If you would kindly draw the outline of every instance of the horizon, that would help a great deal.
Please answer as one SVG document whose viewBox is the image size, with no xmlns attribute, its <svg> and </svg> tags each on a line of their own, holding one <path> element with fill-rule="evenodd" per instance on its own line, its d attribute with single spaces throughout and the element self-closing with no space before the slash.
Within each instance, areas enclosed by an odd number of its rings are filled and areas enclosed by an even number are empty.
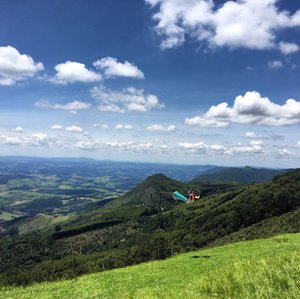
<svg viewBox="0 0 300 299">
<path fill-rule="evenodd" d="M 243 167 L 288 168 L 300 168 L 300 83 L 300 4 L 285 0 L 255 0 L 229 1 L 189 0 L 183 1 L 161 0 L 133 0 L 128 3 L 113 0 L 69 1 L 47 0 L 40 2 L 30 0 L 25 3 L 14 0 L 0 2 L 0 155 L 64 158 L 81 157 L 105 161 L 149 163 L 183 165 L 216 165 L 228 167 Z"/>
<path fill-rule="evenodd" d="M 290 170 L 299 169 L 299 167 L 280 168 L 274 167 L 268 167 L 252 165 L 233 165 L 201 164 L 197 164 L 175 163 L 152 162 L 135 161 L 125 160 L 113 160 L 97 158 L 82 157 L 78 156 L 79 157 L 73 156 L 26 156 L 16 155 L 18 156 L 12 155 L 0 155 L 0 159 L 3 158 L 7 158 L 16 159 L 20 158 L 29 159 L 44 159 L 49 160 L 53 159 L 64 160 L 64 159 L 69 160 L 88 160 L 98 162 L 124 163 L 133 164 L 147 164 L 173 166 L 194 166 L 192 167 L 201 166 L 207 166 L 229 168 L 246 168 L 248 167 L 258 169 L 282 170 Z"/>
</svg>

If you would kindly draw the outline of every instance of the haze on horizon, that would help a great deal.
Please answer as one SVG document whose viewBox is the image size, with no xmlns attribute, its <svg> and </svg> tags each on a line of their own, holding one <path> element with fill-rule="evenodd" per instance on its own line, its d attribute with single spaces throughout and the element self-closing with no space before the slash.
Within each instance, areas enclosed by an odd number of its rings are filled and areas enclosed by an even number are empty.
<svg viewBox="0 0 300 299">
<path fill-rule="evenodd" d="M 5 0 L 0 2 L 0 156 L 9 155 L 52 157 L 88 157 L 101 160 L 152 162 L 191 164 L 208 164 L 230 166 L 300 167 L 300 138 L 299 134 L 300 114 L 300 5 L 297 1 L 257 0 L 224 1 L 196 0 L 134 0 L 130 1 L 104 0 L 77 1 L 63 0 L 27 1 Z"/>
</svg>

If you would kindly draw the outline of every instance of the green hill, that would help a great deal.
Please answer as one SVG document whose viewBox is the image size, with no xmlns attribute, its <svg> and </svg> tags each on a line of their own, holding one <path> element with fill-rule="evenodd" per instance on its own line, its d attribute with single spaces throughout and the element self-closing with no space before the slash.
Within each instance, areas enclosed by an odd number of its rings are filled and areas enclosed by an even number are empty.
<svg viewBox="0 0 300 299">
<path fill-rule="evenodd" d="M 202 173 L 193 180 L 195 182 L 207 183 L 208 182 L 212 183 L 221 182 L 233 182 L 245 184 L 259 183 L 264 181 L 271 180 L 274 176 L 282 174 L 288 171 L 286 170 L 276 170 L 261 168 L 253 168 L 248 166 L 243 168 L 231 167 L 227 168 L 221 167 L 216 167 Z"/>
<path fill-rule="evenodd" d="M 279 233 L 300 232 L 300 170 L 295 170 L 283 175 L 275 177 L 272 181 L 244 187 L 234 191 L 219 193 L 204 197 L 192 204 L 178 203 L 175 207 L 171 192 L 173 188 L 185 188 L 189 185 L 159 175 L 150 177 L 142 184 L 123 197 L 101 209 L 79 214 L 77 218 L 70 220 L 58 231 L 35 233 L 24 236 L 17 236 L 0 241 L 0 284 L 27 284 L 44 280 L 57 280 L 76 277 L 86 273 L 97 272 L 126 266 L 156 259 L 163 259 L 179 253 L 195 250 L 218 243 L 226 243 L 243 239 L 252 239 L 270 236 Z M 165 196 L 161 210 L 157 210 L 160 194 Z M 150 207 L 153 200 L 154 205 Z"/>
<path fill-rule="evenodd" d="M 41 299 L 46 298 L 133 298 L 180 298 L 199 299 L 203 298 L 268 299 L 300 298 L 300 258 L 299 254 L 300 242 L 300 234 L 286 234 L 267 239 L 243 242 L 179 255 L 163 261 L 150 262 L 130 267 L 83 276 L 76 279 L 57 282 L 36 284 L 25 288 L 21 287 L 0 287 L 0 294 L 1 298 Z"/>
</svg>

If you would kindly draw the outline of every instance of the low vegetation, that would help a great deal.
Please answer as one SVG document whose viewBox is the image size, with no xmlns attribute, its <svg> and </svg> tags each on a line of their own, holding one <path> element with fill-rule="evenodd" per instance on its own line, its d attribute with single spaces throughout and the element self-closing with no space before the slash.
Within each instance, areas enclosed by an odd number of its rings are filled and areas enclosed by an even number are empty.
<svg viewBox="0 0 300 299">
<path fill-rule="evenodd" d="M 3 298 L 31 298 L 108 298 L 192 298 L 226 298 L 245 299 L 256 298 L 267 299 L 300 298 L 300 257 L 299 253 L 300 243 L 300 234 L 286 234 L 267 239 L 243 242 L 179 255 L 163 261 L 149 262 L 135 266 L 82 276 L 76 279 L 57 282 L 36 284 L 28 287 L 4 286 L 0 288 L 0 293 Z"/>
</svg>

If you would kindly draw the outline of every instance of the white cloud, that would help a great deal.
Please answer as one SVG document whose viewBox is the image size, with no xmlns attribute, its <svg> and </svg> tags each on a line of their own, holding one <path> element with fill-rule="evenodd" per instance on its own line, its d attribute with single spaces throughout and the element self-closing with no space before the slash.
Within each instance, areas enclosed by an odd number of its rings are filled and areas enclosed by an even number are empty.
<svg viewBox="0 0 300 299">
<path fill-rule="evenodd" d="M 268 68 L 273 69 L 278 69 L 282 67 L 283 67 L 283 63 L 279 60 L 276 60 L 268 62 Z"/>
<path fill-rule="evenodd" d="M 43 146 L 48 144 L 48 138 L 47 134 L 41 133 L 36 133 L 29 136 L 21 136 L 23 137 L 15 136 L 8 136 L 4 135 L 0 136 L 0 140 L 2 144 L 12 145 L 29 146 Z"/>
<path fill-rule="evenodd" d="M 82 141 L 77 141 L 74 145 L 74 147 L 79 149 L 84 150 L 93 151 L 97 149 L 98 147 L 99 142 L 97 141 L 84 141 L 80 140 Z"/>
<path fill-rule="evenodd" d="M 137 89 L 133 87 L 125 88 L 120 91 L 115 91 L 109 90 L 103 87 L 94 87 L 91 91 L 92 96 L 100 102 L 98 109 L 101 111 L 105 111 L 121 113 L 132 112 L 145 112 L 154 109 L 163 108 L 164 104 L 159 100 L 157 96 L 150 94 L 145 94 L 143 89 Z"/>
<path fill-rule="evenodd" d="M 61 125 L 56 124 L 52 125 L 50 129 L 53 130 L 62 130 L 63 128 L 63 126 Z"/>
<path fill-rule="evenodd" d="M 227 147 L 220 144 L 207 144 L 201 141 L 199 142 L 194 143 L 188 142 L 180 142 L 179 141 L 178 146 L 180 149 L 190 153 L 197 154 L 218 154 L 225 155 L 248 154 L 259 154 L 264 153 L 263 144 L 264 143 L 260 140 L 253 140 L 247 145 L 238 144 L 237 146 Z"/>
<path fill-rule="evenodd" d="M 218 144 L 212 144 L 212 145 L 204 143 L 205 142 L 200 141 L 200 142 L 193 143 L 189 142 L 180 142 L 178 143 L 178 147 L 188 152 L 196 154 L 206 154 L 211 152 L 212 153 L 218 153 L 223 154 L 227 152 L 227 148 L 222 145 Z"/>
<path fill-rule="evenodd" d="M 293 43 L 284 42 L 280 42 L 279 44 L 279 48 L 281 52 L 285 55 L 291 54 L 296 52 L 299 51 L 299 46 L 297 44 Z"/>
<path fill-rule="evenodd" d="M 87 69 L 85 65 L 81 63 L 68 61 L 67 62 L 60 64 L 56 65 L 55 68 L 56 72 L 55 76 L 50 79 L 51 82 L 57 84 L 65 84 L 79 82 L 85 83 L 94 82 L 98 82 L 102 80 L 102 79 L 101 75 L 93 71 Z"/>
<path fill-rule="evenodd" d="M 40 62 L 35 62 L 30 56 L 25 54 L 21 54 L 18 50 L 10 46 L 0 47 L 0 85 L 8 86 L 13 85 L 18 81 L 19 81 L 34 77 L 37 72 L 44 70 L 43 64 Z"/>
<path fill-rule="evenodd" d="M 154 131 L 169 132 L 174 132 L 176 129 L 177 128 L 173 125 L 165 126 L 157 124 L 156 124 L 146 127 L 146 130 L 150 131 Z"/>
<path fill-rule="evenodd" d="M 191 118 L 186 118 L 185 120 L 185 124 L 190 125 L 204 127 L 225 128 L 228 127 L 229 123 L 224 121 L 221 121 L 213 119 L 209 119 L 204 117 L 198 116 Z"/>
<path fill-rule="evenodd" d="M 121 129 L 125 129 L 129 130 L 133 128 L 132 125 L 124 124 L 117 124 L 115 127 L 115 129 L 119 129 L 117 130 Z"/>
<path fill-rule="evenodd" d="M 276 47 L 276 33 L 281 29 L 296 27 L 300 25 L 300 10 L 292 14 L 286 10 L 280 10 L 277 4 L 278 0 L 250 0 L 226 1 L 222 4 L 216 4 L 211 0 L 145 0 L 145 2 L 151 5 L 153 9 L 157 9 L 152 18 L 158 23 L 155 25 L 156 32 L 162 37 L 161 48 L 171 48 L 179 46 L 185 42 L 187 36 L 199 42 L 207 42 L 209 46 L 215 46 L 233 48 L 245 48 L 262 50 Z"/>
<path fill-rule="evenodd" d="M 138 69 L 138 67 L 131 63 L 127 61 L 123 62 L 125 63 L 118 62 L 116 58 L 108 57 L 106 57 L 93 63 L 93 65 L 97 68 L 102 69 L 106 77 L 110 78 L 111 77 L 128 77 L 142 79 L 144 78 L 144 75 L 142 71 Z"/>
<path fill-rule="evenodd" d="M 100 124 L 97 123 L 93 124 L 94 129 L 95 128 L 108 129 L 109 129 L 109 126 L 105 124 Z"/>
<path fill-rule="evenodd" d="M 254 132 L 246 132 L 245 135 L 245 137 L 250 139 L 255 138 L 257 138 L 258 137 L 256 133 Z"/>
<path fill-rule="evenodd" d="M 72 132 L 76 132 L 81 133 L 85 131 L 81 128 L 81 127 L 77 125 L 73 125 L 73 126 L 66 127 L 66 131 Z"/>
<path fill-rule="evenodd" d="M 64 110 L 68 111 L 72 113 L 76 113 L 77 111 L 82 110 L 88 109 L 91 105 L 90 103 L 83 102 L 76 100 L 72 102 L 70 102 L 66 104 L 52 104 L 50 103 L 46 100 L 43 99 L 38 101 L 35 104 L 36 107 L 43 108 L 57 109 Z"/>
<path fill-rule="evenodd" d="M 236 97 L 232 108 L 225 102 L 211 107 L 205 114 L 191 118 L 186 118 L 185 123 L 189 125 L 193 125 L 215 127 L 215 123 L 221 123 L 225 127 L 231 123 L 251 124 L 273 126 L 282 126 L 300 124 L 300 103 L 293 99 L 288 99 L 283 105 L 279 105 L 272 102 L 266 97 L 262 97 L 259 92 L 253 91 L 252 92 L 248 92 L 243 96 Z"/>
<path fill-rule="evenodd" d="M 23 129 L 21 126 L 17 126 L 15 129 L 15 131 L 19 133 L 23 133 L 24 130 Z"/>
<path fill-rule="evenodd" d="M 296 147 L 299 147 L 300 149 L 300 141 L 299 141 L 296 143 Z"/>
</svg>

